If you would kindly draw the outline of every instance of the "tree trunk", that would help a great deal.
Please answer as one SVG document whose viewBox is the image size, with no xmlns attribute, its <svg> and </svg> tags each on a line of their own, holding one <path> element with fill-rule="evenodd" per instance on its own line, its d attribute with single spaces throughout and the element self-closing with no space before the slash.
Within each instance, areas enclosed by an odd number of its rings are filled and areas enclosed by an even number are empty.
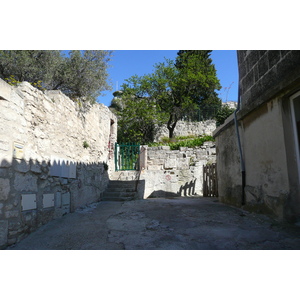
<svg viewBox="0 0 300 300">
<path fill-rule="evenodd" d="M 171 114 L 167 124 L 167 127 L 169 131 L 169 137 L 170 139 L 173 138 L 174 131 L 177 123 L 177 119 L 176 115 L 174 116 L 172 115 Z M 174 118 L 174 122 L 173 120 Z"/>
</svg>

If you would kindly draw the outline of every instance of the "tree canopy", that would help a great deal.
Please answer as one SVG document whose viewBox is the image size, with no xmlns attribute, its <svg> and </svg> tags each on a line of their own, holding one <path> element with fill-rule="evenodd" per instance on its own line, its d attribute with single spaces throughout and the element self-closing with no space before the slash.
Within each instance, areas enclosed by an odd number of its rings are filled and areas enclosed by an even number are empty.
<svg viewBox="0 0 300 300">
<path fill-rule="evenodd" d="M 97 50 L 89 50 L 83 51 L 75 50 L 69 51 L 67 56 L 63 51 L 55 50 L 0 50 L 0 77 L 9 82 L 9 78 L 13 77 L 16 82 L 27 81 L 31 83 L 41 82 L 37 87 L 44 89 L 59 89 L 71 98 L 75 99 L 79 99 L 83 101 L 95 102 L 98 96 L 100 96 L 102 91 L 111 90 L 111 88 L 107 81 L 108 77 L 107 69 L 111 54 L 111 51 Z"/>
<path fill-rule="evenodd" d="M 195 51 L 181 50 L 178 54 L 176 61 L 166 59 L 165 62 L 154 64 L 154 72 L 143 76 L 139 76 L 135 75 L 126 80 L 126 83 L 122 85 L 122 95 L 117 100 L 113 100 L 112 105 L 117 108 L 117 113 L 120 117 L 119 126 L 129 126 L 146 139 L 145 142 L 153 136 L 155 125 L 166 124 L 169 131 L 169 137 L 172 139 L 177 122 L 183 118 L 200 111 L 204 119 L 213 118 L 217 111 L 221 106 L 221 101 L 217 96 L 216 91 L 221 88 L 214 65 L 209 57 L 211 51 L 205 51 L 199 50 Z M 141 131 L 140 120 L 142 120 L 149 125 L 147 138 Z"/>
</svg>

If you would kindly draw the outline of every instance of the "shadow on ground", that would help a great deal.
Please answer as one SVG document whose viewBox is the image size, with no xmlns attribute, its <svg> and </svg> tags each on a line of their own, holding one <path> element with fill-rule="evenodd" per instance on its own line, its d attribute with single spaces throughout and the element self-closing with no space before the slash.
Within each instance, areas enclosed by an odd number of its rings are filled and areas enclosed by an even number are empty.
<svg viewBox="0 0 300 300">
<path fill-rule="evenodd" d="M 118 249 L 135 250 L 229 250 L 247 249 L 251 250 L 260 249 L 300 249 L 300 228 L 293 226 L 283 226 L 266 216 L 245 212 L 238 208 L 230 207 L 218 202 L 216 198 L 178 198 L 172 199 L 156 198 L 141 200 L 120 202 L 106 201 L 93 204 L 49 223 L 43 226 L 15 246 L 7 249 L 47 249 L 51 250 L 60 249 L 87 249 L 102 250 L 107 249 L 114 250 Z"/>
</svg>

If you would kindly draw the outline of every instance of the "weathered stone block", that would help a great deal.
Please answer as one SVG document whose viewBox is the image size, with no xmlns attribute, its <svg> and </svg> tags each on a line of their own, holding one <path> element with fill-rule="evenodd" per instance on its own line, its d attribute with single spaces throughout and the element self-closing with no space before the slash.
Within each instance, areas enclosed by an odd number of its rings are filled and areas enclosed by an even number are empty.
<svg viewBox="0 0 300 300">
<path fill-rule="evenodd" d="M 164 163 L 164 159 L 154 159 L 153 161 L 153 165 L 163 165 Z"/>
<path fill-rule="evenodd" d="M 5 212 L 5 216 L 7 219 L 17 217 L 19 216 L 19 210 L 10 210 Z"/>
<path fill-rule="evenodd" d="M 40 164 L 37 162 L 32 162 L 30 170 L 34 173 L 38 174 L 42 173 L 42 170 Z"/>
<path fill-rule="evenodd" d="M 165 169 L 176 168 L 176 159 L 174 158 L 170 159 L 172 158 L 168 159 L 166 159 L 164 165 L 164 167 Z"/>
<path fill-rule="evenodd" d="M 154 165 L 148 165 L 147 169 L 150 170 L 156 170 L 154 171 L 162 170 L 162 166 L 158 165 L 160 166 Z"/>
<path fill-rule="evenodd" d="M 0 249 L 6 246 L 8 237 L 8 220 L 0 220 Z"/>
<path fill-rule="evenodd" d="M 0 167 L 3 168 L 7 168 L 11 167 L 12 163 L 11 159 L 7 159 L 3 158 L 1 159 L 0 160 Z"/>
<path fill-rule="evenodd" d="M 12 87 L 7 83 L 4 80 L 0 79 L 0 100 L 8 100 L 10 99 Z"/>
<path fill-rule="evenodd" d="M 14 188 L 18 191 L 24 191 L 33 192 L 37 192 L 38 188 L 37 187 L 37 177 L 30 174 L 24 174 L 16 173 L 15 175 L 14 184 Z"/>
<path fill-rule="evenodd" d="M 9 151 L 10 147 L 10 145 L 9 141 L 6 141 L 0 140 L 0 150 L 5 151 Z"/>
<path fill-rule="evenodd" d="M 170 150 L 170 146 L 160 146 L 159 149 L 164 150 L 168 150 L 169 151 Z"/>
<path fill-rule="evenodd" d="M 30 164 L 24 160 L 15 160 L 14 163 L 14 170 L 21 173 L 27 173 L 30 169 Z"/>
<path fill-rule="evenodd" d="M 189 159 L 187 158 L 181 158 L 183 159 L 178 159 L 177 168 L 178 169 L 184 170 L 185 169 L 189 169 Z"/>
<path fill-rule="evenodd" d="M 8 197 L 10 190 L 10 183 L 9 179 L 6 179 L 0 178 L 0 200 L 4 200 L 4 201 L 8 199 Z"/>
</svg>

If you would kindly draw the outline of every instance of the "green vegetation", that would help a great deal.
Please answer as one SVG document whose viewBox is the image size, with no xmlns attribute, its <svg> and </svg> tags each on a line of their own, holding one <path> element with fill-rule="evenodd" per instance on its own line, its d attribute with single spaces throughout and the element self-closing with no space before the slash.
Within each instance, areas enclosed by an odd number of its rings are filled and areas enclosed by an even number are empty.
<svg viewBox="0 0 300 300">
<path fill-rule="evenodd" d="M 214 117 L 216 112 L 221 106 L 221 100 L 217 97 L 216 90 L 220 89 L 219 81 L 217 77 L 215 68 L 210 57 L 210 51 L 197 50 L 197 51 L 180 50 L 175 62 L 170 60 L 154 65 L 154 72 L 150 74 L 142 76 L 135 75 L 126 80 L 126 83 L 122 85 L 122 90 L 112 102 L 111 108 L 119 117 L 118 125 L 119 129 L 118 141 L 121 143 L 129 141 L 126 139 L 144 144 L 153 141 L 157 127 L 166 124 L 169 132 L 169 138 L 173 137 L 175 128 L 178 121 L 196 113 L 198 116 L 200 112 L 204 119 L 209 119 Z"/>
<path fill-rule="evenodd" d="M 83 102 L 87 102 L 94 103 L 102 91 L 109 90 L 112 88 L 107 84 L 108 73 L 107 75 L 108 62 L 110 61 L 111 51 L 95 50 L 80 51 L 76 50 L 69 51 L 67 56 L 64 51 L 52 50 L 0 50 L 0 77 L 9 83 L 15 85 L 23 81 L 27 81 L 36 87 L 42 90 L 46 89 L 51 90 L 59 89 L 73 100 L 78 98 Z"/>
<path fill-rule="evenodd" d="M 173 138 L 168 140 L 165 138 L 163 138 L 162 142 L 158 143 L 151 143 L 148 145 L 149 147 L 162 146 L 170 146 L 170 150 L 179 150 L 180 147 L 184 147 L 193 148 L 202 146 L 204 142 L 209 141 L 214 141 L 214 138 L 211 136 L 202 136 L 198 137 L 183 137 Z"/>
<path fill-rule="evenodd" d="M 216 121 L 216 126 L 218 126 L 222 125 L 229 116 L 233 113 L 234 113 L 235 109 L 233 108 L 231 108 L 227 105 L 223 105 L 217 113 L 215 117 Z"/>
<path fill-rule="evenodd" d="M 86 142 L 88 141 L 84 141 L 83 144 L 83 146 L 86 150 L 89 146 L 90 147 L 88 143 Z"/>
<path fill-rule="evenodd" d="M 16 86 L 21 83 L 20 81 L 16 80 L 14 75 L 11 75 L 7 78 L 4 79 L 8 82 L 7 83 L 13 86 Z M 39 81 L 34 83 L 30 82 L 29 83 L 33 86 L 39 89 L 44 90 L 43 85 L 42 87 L 42 82 L 40 79 Z"/>
<path fill-rule="evenodd" d="M 127 96 L 123 96 L 122 101 L 126 101 L 126 105 L 123 106 L 121 110 L 117 110 L 113 111 L 118 115 L 118 142 L 122 144 L 135 141 L 135 143 L 146 144 L 153 141 L 157 129 L 156 123 L 158 126 L 162 124 L 161 116 L 159 113 L 157 116 L 157 109 L 154 102 L 148 98 L 133 98 L 129 95 L 125 95 Z"/>
</svg>

